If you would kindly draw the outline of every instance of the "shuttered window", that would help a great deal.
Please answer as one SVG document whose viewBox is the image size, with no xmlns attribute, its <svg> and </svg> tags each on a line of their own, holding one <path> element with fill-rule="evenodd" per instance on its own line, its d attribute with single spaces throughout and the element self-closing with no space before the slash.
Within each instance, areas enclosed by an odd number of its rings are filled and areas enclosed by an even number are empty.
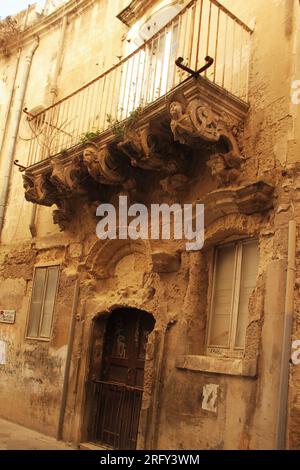
<svg viewBox="0 0 300 470">
<path fill-rule="evenodd" d="M 248 307 L 250 295 L 255 287 L 258 268 L 259 257 L 258 242 L 253 240 L 247 240 L 225 245 L 217 248 L 215 254 L 214 272 L 209 326 L 208 337 L 208 353 L 213 354 L 218 354 L 241 355 L 244 349 L 247 323 L 248 319 Z"/>
<path fill-rule="evenodd" d="M 31 338 L 44 339 L 50 339 L 52 322 L 57 286 L 59 270 L 59 266 L 51 266 L 49 267 L 39 267 L 35 269 L 31 302 L 27 331 L 27 336 Z"/>
</svg>

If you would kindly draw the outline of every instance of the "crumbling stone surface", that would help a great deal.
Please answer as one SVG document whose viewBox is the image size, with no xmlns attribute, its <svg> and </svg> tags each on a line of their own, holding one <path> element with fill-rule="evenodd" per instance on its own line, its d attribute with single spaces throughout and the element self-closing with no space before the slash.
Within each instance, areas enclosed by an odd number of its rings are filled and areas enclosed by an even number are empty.
<svg viewBox="0 0 300 470">
<path fill-rule="evenodd" d="M 33 269 L 34 263 L 36 259 L 37 251 L 31 247 L 27 247 L 22 251 L 13 251 L 7 254 L 4 259 L 3 266 L 3 278 L 23 278 L 27 280 L 32 279 L 33 273 Z"/>
</svg>

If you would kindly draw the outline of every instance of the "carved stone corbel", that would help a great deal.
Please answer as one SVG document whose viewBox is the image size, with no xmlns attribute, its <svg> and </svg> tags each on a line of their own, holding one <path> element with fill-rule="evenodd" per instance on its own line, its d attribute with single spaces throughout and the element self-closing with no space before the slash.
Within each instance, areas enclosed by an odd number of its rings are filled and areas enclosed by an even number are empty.
<svg viewBox="0 0 300 470">
<path fill-rule="evenodd" d="M 83 152 L 83 160 L 88 172 L 93 179 L 99 183 L 109 185 L 118 185 L 124 182 L 127 176 L 122 159 L 123 157 L 120 151 L 112 145 L 107 145 L 100 149 L 95 143 L 88 143 Z"/>
<path fill-rule="evenodd" d="M 178 141 L 193 148 L 197 147 L 197 143 L 202 142 L 206 142 L 212 144 L 213 153 L 208 164 L 212 171 L 213 177 L 215 175 L 220 185 L 227 185 L 236 180 L 239 174 L 241 164 L 243 160 L 238 143 L 232 132 L 230 123 L 228 122 L 225 113 L 220 115 L 213 111 L 211 107 L 196 97 L 188 101 L 183 93 L 175 93 L 168 99 L 168 109 L 171 120 L 170 125 L 175 141 Z"/>
<path fill-rule="evenodd" d="M 23 184 L 25 191 L 25 199 L 30 202 L 39 204 L 47 206 L 51 206 L 55 201 L 56 193 L 55 189 L 49 181 L 45 173 L 35 175 L 29 172 L 25 171 L 23 175 Z"/>
<path fill-rule="evenodd" d="M 220 153 L 213 154 L 210 158 L 206 165 L 211 169 L 211 173 L 213 177 L 216 177 L 219 186 L 226 186 L 231 184 L 236 181 L 240 173 L 240 169 L 243 158 L 240 156 L 235 156 L 230 152 L 224 154 Z"/>
<path fill-rule="evenodd" d="M 52 184 L 57 187 L 58 191 L 62 193 L 82 192 L 80 187 L 81 183 L 86 177 L 88 173 L 83 163 L 81 156 L 75 156 L 70 162 L 66 163 L 61 161 L 59 157 L 51 160 L 52 173 L 49 178 Z"/>
<path fill-rule="evenodd" d="M 62 199 L 57 201 L 56 200 L 57 209 L 54 210 L 52 215 L 54 224 L 55 224 L 59 225 L 60 229 L 60 231 L 64 231 L 71 220 L 73 215 L 72 202 L 68 199 Z"/>
<path fill-rule="evenodd" d="M 131 130 L 127 132 L 125 137 L 122 141 L 118 143 L 118 148 L 130 159 L 132 166 L 141 168 L 147 170 L 153 170 L 162 171 L 168 174 L 173 174 L 183 170 L 185 165 L 182 150 L 175 146 L 173 140 L 169 134 L 165 132 L 157 126 L 150 124 L 140 130 Z"/>
</svg>

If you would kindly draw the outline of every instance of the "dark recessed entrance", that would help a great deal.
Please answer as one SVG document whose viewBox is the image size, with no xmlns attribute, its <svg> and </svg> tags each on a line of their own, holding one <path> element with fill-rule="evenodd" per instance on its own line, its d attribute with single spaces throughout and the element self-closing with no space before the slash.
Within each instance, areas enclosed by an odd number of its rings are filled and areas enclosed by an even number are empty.
<svg viewBox="0 0 300 470">
<path fill-rule="evenodd" d="M 99 372 L 93 367 L 94 374 L 92 379 L 93 399 L 95 406 L 92 406 L 92 419 L 91 440 L 116 449 L 135 449 L 136 445 L 139 419 L 143 392 L 145 357 L 148 335 L 153 329 L 155 321 L 151 315 L 143 311 L 127 308 L 114 310 L 107 321 L 103 349 L 102 363 Z"/>
</svg>

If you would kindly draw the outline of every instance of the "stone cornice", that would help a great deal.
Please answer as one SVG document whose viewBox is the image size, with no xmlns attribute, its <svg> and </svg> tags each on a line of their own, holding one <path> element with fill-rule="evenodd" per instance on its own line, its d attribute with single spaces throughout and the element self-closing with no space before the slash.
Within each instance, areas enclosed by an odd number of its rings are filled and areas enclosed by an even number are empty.
<svg viewBox="0 0 300 470">
<path fill-rule="evenodd" d="M 225 216 L 232 214 L 242 214 L 249 215 L 269 210 L 273 207 L 273 197 L 274 187 L 263 181 L 257 181 L 243 186 L 220 189 L 210 192 L 200 201 L 197 203 L 203 203 L 205 207 L 205 225 L 208 226 L 216 220 Z"/>
<path fill-rule="evenodd" d="M 95 0 L 71 0 L 58 8 L 51 14 L 43 17 L 30 27 L 26 28 L 24 32 L 20 36 L 18 42 L 10 45 L 11 51 L 12 52 L 27 45 L 27 44 L 31 42 L 34 37 L 43 35 L 52 28 L 56 26 L 62 19 L 66 15 L 71 18 L 72 16 L 81 12 L 88 7 L 93 4 Z"/>
<path fill-rule="evenodd" d="M 118 19 L 123 22 L 126 26 L 131 27 L 134 23 L 136 21 L 142 16 L 147 8 L 153 4 L 153 0 L 132 0 L 129 5 L 120 12 L 117 16 Z"/>
</svg>

